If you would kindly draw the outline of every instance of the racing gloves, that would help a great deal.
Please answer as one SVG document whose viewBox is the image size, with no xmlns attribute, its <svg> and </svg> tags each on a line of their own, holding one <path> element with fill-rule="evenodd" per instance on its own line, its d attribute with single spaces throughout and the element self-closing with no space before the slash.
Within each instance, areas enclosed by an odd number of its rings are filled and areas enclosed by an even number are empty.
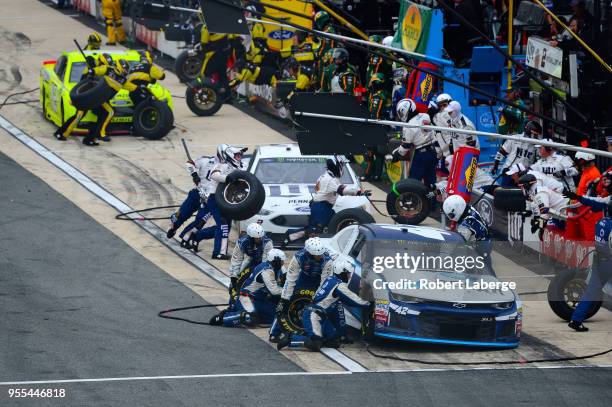
<svg viewBox="0 0 612 407">
<path fill-rule="evenodd" d="M 232 172 L 226 175 L 226 179 L 225 182 L 228 183 L 238 180 L 239 176 L 239 174 L 235 171 Z"/>
<path fill-rule="evenodd" d="M 284 299 L 280 298 L 279 302 L 276 309 L 276 314 L 278 318 L 284 314 L 289 303 L 289 300 Z"/>
<path fill-rule="evenodd" d="M 361 191 L 357 191 L 356 195 L 359 196 L 364 196 L 368 197 L 372 195 L 372 191 L 370 190 L 359 190 Z"/>
<path fill-rule="evenodd" d="M 572 191 L 566 188 L 564 188 L 562 192 L 562 195 L 567 198 L 575 200 L 578 200 L 580 197 L 581 196 Z"/>
<path fill-rule="evenodd" d="M 201 178 L 199 176 L 197 172 L 193 172 L 191 175 L 193 181 L 196 186 L 201 182 Z"/>
<path fill-rule="evenodd" d="M 536 233 L 539 229 L 543 229 L 546 223 L 546 220 L 540 217 L 537 216 L 531 219 L 531 233 Z"/>
</svg>

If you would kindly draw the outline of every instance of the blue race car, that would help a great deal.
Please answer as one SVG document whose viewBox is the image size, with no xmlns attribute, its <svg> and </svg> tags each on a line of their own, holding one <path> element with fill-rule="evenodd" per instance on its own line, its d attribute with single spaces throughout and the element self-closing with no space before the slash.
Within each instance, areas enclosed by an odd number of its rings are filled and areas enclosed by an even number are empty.
<svg viewBox="0 0 612 407">
<path fill-rule="evenodd" d="M 355 270 L 349 282 L 349 288 L 363 298 L 375 302 L 375 310 L 368 324 L 368 335 L 404 341 L 483 347 L 513 348 L 518 346 L 522 324 L 522 305 L 511 284 L 499 280 L 482 256 L 457 233 L 423 226 L 373 224 L 347 226 L 325 242 L 329 248 L 345 257 L 355 265 Z M 356 309 L 345 308 L 347 324 L 359 329 L 361 325 L 361 312 Z"/>
</svg>

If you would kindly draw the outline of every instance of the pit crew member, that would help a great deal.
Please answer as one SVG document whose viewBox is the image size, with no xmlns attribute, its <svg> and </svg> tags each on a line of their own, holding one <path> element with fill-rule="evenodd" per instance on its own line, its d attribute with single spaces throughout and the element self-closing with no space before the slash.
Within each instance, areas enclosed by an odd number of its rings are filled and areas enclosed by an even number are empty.
<svg viewBox="0 0 612 407">
<path fill-rule="evenodd" d="M 101 8 L 102 13 L 105 18 L 105 23 L 107 31 L 108 41 L 105 45 L 115 45 L 117 40 L 122 44 L 125 42 L 126 38 L 125 32 L 122 23 L 122 19 L 121 0 L 101 0 Z"/>
<path fill-rule="evenodd" d="M 456 225 L 456 231 L 462 235 L 468 243 L 472 244 L 480 254 L 484 257 L 486 262 L 491 265 L 491 256 L 492 244 L 490 231 L 479 212 L 465 201 L 460 195 L 451 195 L 443 201 L 443 211 L 452 223 L 452 225 Z"/>
<path fill-rule="evenodd" d="M 598 301 L 601 295 L 602 287 L 606 285 L 612 278 L 612 200 L 610 195 L 603 197 L 585 197 L 566 190 L 563 195 L 571 199 L 575 199 L 584 205 L 590 206 L 595 211 L 604 211 L 604 217 L 597 222 L 595 229 L 595 253 L 591 275 L 585 291 L 576 307 L 568 326 L 573 329 L 579 332 L 584 332 L 589 330 L 582 324 L 592 306 L 593 302 Z M 612 186 L 608 185 L 607 192 L 612 195 Z"/>
<path fill-rule="evenodd" d="M 370 307 L 370 303 L 362 299 L 350 290 L 348 286 L 349 277 L 354 271 L 353 263 L 341 258 L 333 262 L 331 275 L 325 279 L 316 293 L 311 304 L 306 306 L 302 315 L 303 326 L 305 331 L 305 335 L 284 335 L 276 346 L 279 350 L 289 345 L 295 347 L 302 345 L 308 349 L 318 352 L 322 346 L 338 347 L 346 333 L 343 309 L 343 305 L 359 307 L 367 311 Z"/>
<path fill-rule="evenodd" d="M 338 196 L 349 195 L 353 196 L 358 195 L 370 196 L 372 191 L 366 190 L 358 190 L 340 183 L 345 163 L 337 158 L 331 159 L 327 159 L 326 164 L 327 170 L 319 177 L 315 186 L 315 192 L 312 200 L 310 203 L 310 213 L 309 222 L 306 228 L 288 229 L 283 242 L 283 247 L 285 247 L 290 243 L 303 237 L 307 234 L 311 235 L 322 232 L 324 228 L 328 225 L 335 212 L 333 208 Z"/>
<path fill-rule="evenodd" d="M 101 36 L 98 33 L 94 32 L 89 35 L 87 40 L 87 44 L 84 50 L 99 50 L 101 45 L 102 40 Z"/>
<path fill-rule="evenodd" d="M 575 158 L 581 170 L 581 174 L 578 186 L 576 192 L 579 195 L 586 195 L 590 183 L 600 178 L 601 174 L 599 170 L 596 166 L 595 160 L 596 158 L 594 154 L 583 152 L 576 152 Z"/>
<path fill-rule="evenodd" d="M 266 260 L 254 268 L 252 272 L 243 284 L 236 302 L 236 309 L 232 311 L 226 310 L 210 320 L 211 325 L 222 325 L 232 327 L 243 325 L 252 326 L 259 323 L 266 324 L 272 323 L 275 315 L 275 310 L 283 287 L 286 271 L 284 264 L 286 257 L 284 252 L 278 249 L 272 249 L 267 253 Z"/>
<path fill-rule="evenodd" d="M 475 126 L 466 116 L 461 113 L 461 106 L 459 102 L 455 101 L 451 101 L 443 112 L 447 114 L 448 118 L 446 119 L 446 123 L 441 125 L 451 128 L 449 129 L 475 130 Z M 480 147 L 478 136 L 470 134 L 453 132 L 449 131 L 451 138 L 451 154 L 460 147 L 465 146 L 473 147 L 479 149 Z"/>
<path fill-rule="evenodd" d="M 535 162 L 535 147 L 532 143 L 510 140 L 506 140 L 500 148 L 495 157 L 494 165 L 491 170 L 491 176 L 497 173 L 501 161 L 504 161 L 502 168 L 502 173 L 514 164 L 521 164 L 526 167 L 528 167 Z M 524 132 L 516 136 L 531 138 L 539 138 L 542 132 L 542 129 L 539 123 L 534 121 L 529 121 L 524 127 Z M 507 174 L 502 177 L 500 184 L 503 186 L 510 186 L 513 184 L 511 178 Z"/>
<path fill-rule="evenodd" d="M 563 191 L 564 187 L 562 183 L 553 177 L 549 176 L 538 171 L 533 170 L 520 163 L 516 163 L 509 167 L 506 174 L 513 182 L 507 186 L 517 186 L 519 178 L 526 174 L 531 174 L 535 176 L 539 185 L 541 185 L 560 193 Z"/>
<path fill-rule="evenodd" d="M 562 194 L 542 185 L 539 185 L 536 176 L 528 173 L 519 178 L 518 185 L 522 190 L 525 196 L 531 204 L 531 212 L 534 216 L 531 221 L 531 232 L 536 233 L 539 229 L 541 233 L 545 225 L 551 220 L 551 211 L 558 213 L 567 206 L 567 201 Z M 554 222 L 560 227 L 565 226 L 559 221 Z"/>
<path fill-rule="evenodd" d="M 409 178 L 423 181 L 425 185 L 430 186 L 436 183 L 436 166 L 437 158 L 442 156 L 442 152 L 439 147 L 432 130 L 415 127 L 404 127 L 402 130 L 402 144 L 391 153 L 393 157 L 392 161 L 397 161 L 401 159 L 405 159 L 412 148 L 414 148 L 414 153 L 410 167 Z M 430 118 L 426 113 L 418 113 L 415 103 L 410 99 L 402 99 L 397 106 L 397 116 L 401 121 L 416 125 L 431 125 Z"/>
<path fill-rule="evenodd" d="M 140 51 L 141 55 L 141 59 L 139 64 L 130 69 L 124 86 L 129 92 L 130 98 L 135 108 L 140 102 L 145 100 L 148 96 L 147 84 L 151 84 L 156 83 L 156 81 L 165 79 L 165 71 L 153 64 L 153 60 L 149 51 Z"/>
<path fill-rule="evenodd" d="M 272 240 L 266 236 L 263 227 L 257 223 L 252 223 L 247 226 L 246 234 L 240 237 L 236 243 L 232 253 L 229 272 L 230 278 L 229 294 L 230 292 L 230 307 L 231 309 L 234 301 L 235 301 L 239 291 L 238 282 L 243 273 L 249 273 L 262 262 L 273 248 Z"/>
<path fill-rule="evenodd" d="M 331 268 L 333 263 L 331 253 L 317 236 L 306 240 L 304 248 L 296 252 L 288 267 L 286 279 L 276 311 L 277 318 L 274 321 L 270 331 L 270 341 L 274 343 L 278 342 L 281 336 L 282 329 L 278 321 L 278 317 L 284 314 L 295 291 L 298 290 L 317 290 L 323 281 L 332 273 Z"/>
<path fill-rule="evenodd" d="M 545 174 L 554 176 L 557 180 L 561 181 L 568 190 L 575 191 L 575 185 L 573 177 L 578 175 L 578 171 L 575 167 L 571 158 L 563 153 L 556 151 L 553 148 L 542 145 L 535 145 L 541 158 L 530 167 L 533 170 L 539 171 Z M 553 141 L 549 139 L 545 139 L 545 141 Z"/>
</svg>

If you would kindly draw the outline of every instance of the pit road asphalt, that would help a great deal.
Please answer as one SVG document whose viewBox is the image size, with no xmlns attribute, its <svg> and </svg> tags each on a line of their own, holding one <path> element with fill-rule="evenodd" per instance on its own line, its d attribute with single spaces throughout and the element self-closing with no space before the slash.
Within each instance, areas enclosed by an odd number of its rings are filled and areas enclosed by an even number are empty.
<svg viewBox="0 0 612 407">
<path fill-rule="evenodd" d="M 0 320 L 0 382 L 186 375 L 301 372 L 298 367 L 246 330 L 217 328 L 160 319 L 156 314 L 161 310 L 184 305 L 190 298 L 196 306 L 202 299 L 162 271 L 47 185 L 4 155 L 0 153 L 0 182 L 2 193 L 0 201 L 0 299 L 3 316 Z M 375 405 L 470 406 L 488 405 L 491 400 L 503 400 L 503 405 L 567 406 L 572 405 L 605 406 L 612 398 L 612 369 L 598 368 L 444 371 L 306 376 L 270 376 L 158 379 L 133 381 L 44 384 L 0 385 L 0 405 L 125 406 L 213 406 L 226 405 L 247 406 L 327 405 L 346 406 Z M 7 392 L 12 388 L 64 388 L 67 396 L 62 399 L 10 399 Z M 186 312 L 187 317 L 204 321 L 212 315 L 212 310 Z"/>
</svg>

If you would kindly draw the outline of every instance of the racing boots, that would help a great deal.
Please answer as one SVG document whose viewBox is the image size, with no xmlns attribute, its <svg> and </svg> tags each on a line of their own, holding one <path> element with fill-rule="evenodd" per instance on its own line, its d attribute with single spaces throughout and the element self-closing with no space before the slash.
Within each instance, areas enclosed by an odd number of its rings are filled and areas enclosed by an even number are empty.
<svg viewBox="0 0 612 407">
<path fill-rule="evenodd" d="M 589 328 L 585 327 L 583 324 L 583 323 L 575 321 L 569 321 L 571 322 L 567 325 L 571 328 L 578 332 L 585 332 L 589 331 Z"/>
<path fill-rule="evenodd" d="M 175 227 L 175 224 L 177 217 L 176 213 L 173 213 L 170 218 L 171 226 L 168 230 L 166 234 L 167 238 L 169 239 L 173 238 L 177 230 L 177 227 Z"/>
<path fill-rule="evenodd" d="M 278 338 L 276 344 L 277 342 L 277 350 L 281 350 L 286 347 L 290 345 L 291 341 L 291 335 L 287 334 L 284 334 Z"/>
<path fill-rule="evenodd" d="M 67 139 L 63 134 L 63 132 L 61 128 L 58 128 L 53 134 L 56 139 L 60 141 L 66 141 Z"/>
<path fill-rule="evenodd" d="M 88 135 L 84 137 L 82 142 L 84 145 L 91 146 L 98 146 L 99 144 L 96 140 L 96 138 L 97 137 Z"/>
<path fill-rule="evenodd" d="M 192 232 L 189 237 L 188 242 L 188 248 L 194 252 L 195 253 L 197 253 L 199 250 L 199 242 L 200 241 L 196 240 L 196 233 L 194 232 Z"/>
<path fill-rule="evenodd" d="M 211 259 L 212 258 L 214 260 L 229 260 L 232 258 L 229 255 L 225 254 L 218 254 L 216 255 L 212 255 Z"/>
<path fill-rule="evenodd" d="M 305 339 L 304 343 L 304 347 L 313 351 L 319 352 L 323 345 L 323 343 L 322 338 L 318 336 L 314 335 L 311 337 L 309 337 Z"/>
<path fill-rule="evenodd" d="M 225 311 L 221 311 L 220 313 L 212 317 L 209 321 L 209 325 L 214 326 L 219 326 L 223 325 L 223 322 Z"/>
</svg>

